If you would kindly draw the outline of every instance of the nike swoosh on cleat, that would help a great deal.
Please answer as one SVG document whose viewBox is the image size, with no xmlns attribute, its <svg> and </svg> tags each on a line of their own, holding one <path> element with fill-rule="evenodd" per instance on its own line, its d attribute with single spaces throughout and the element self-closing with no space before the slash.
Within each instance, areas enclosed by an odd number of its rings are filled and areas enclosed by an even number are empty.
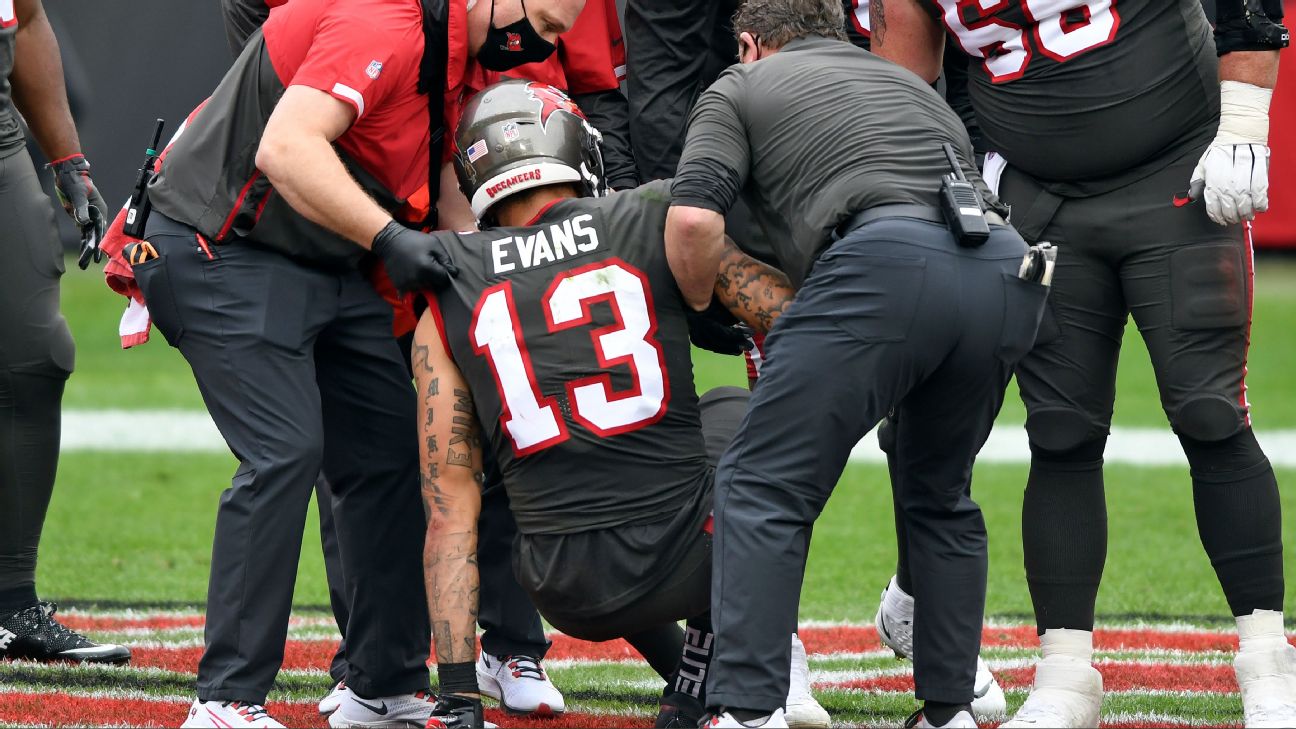
<svg viewBox="0 0 1296 729">
<path fill-rule="evenodd" d="M 384 702 L 380 702 L 380 707 L 376 707 L 363 701 L 358 698 L 354 698 L 355 702 L 361 706 L 378 715 L 383 716 L 388 715 L 388 709 Z"/>
</svg>

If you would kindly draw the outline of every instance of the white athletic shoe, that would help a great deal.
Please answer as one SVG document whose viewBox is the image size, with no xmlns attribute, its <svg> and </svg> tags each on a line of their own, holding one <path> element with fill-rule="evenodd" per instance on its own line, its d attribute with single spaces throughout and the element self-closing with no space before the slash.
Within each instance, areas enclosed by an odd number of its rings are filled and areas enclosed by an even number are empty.
<svg viewBox="0 0 1296 729">
<path fill-rule="evenodd" d="M 785 707 L 785 720 L 788 726 L 794 729 L 828 729 L 830 721 L 829 715 L 811 693 L 807 654 L 803 644 L 797 635 L 793 633 L 792 638 L 789 691 Z"/>
<path fill-rule="evenodd" d="M 706 724 L 706 729 L 787 729 L 789 725 L 782 709 L 777 709 L 770 715 L 753 720 L 745 723 L 738 720 L 729 711 L 723 711 L 719 714 L 710 717 Z"/>
<path fill-rule="evenodd" d="M 1243 650 L 1236 655 L 1234 665 L 1243 703 L 1246 728 L 1272 727 L 1296 727 L 1296 648 L 1287 643 L 1267 650 Z"/>
<path fill-rule="evenodd" d="M 365 699 L 348 689 L 336 709 L 328 717 L 329 726 L 338 729 L 344 727 L 407 727 L 411 729 L 423 729 L 431 716 L 435 697 L 426 692 L 421 692 Z"/>
<path fill-rule="evenodd" d="M 905 724 L 905 729 L 978 729 L 978 723 L 971 713 L 967 711 L 960 711 L 945 724 L 937 725 L 931 723 L 923 711 L 919 710 L 909 717 Z"/>
<path fill-rule="evenodd" d="M 875 624 L 879 637 L 885 646 L 891 649 L 898 658 L 912 659 L 913 651 L 913 623 L 914 601 L 912 597 L 899 588 L 893 576 L 889 584 L 881 593 L 879 606 L 875 616 Z"/>
<path fill-rule="evenodd" d="M 333 688 L 328 695 L 320 701 L 318 707 L 319 713 L 325 716 L 329 715 L 336 711 L 342 702 L 350 693 L 344 681 L 339 681 Z"/>
<path fill-rule="evenodd" d="M 881 594 L 879 607 L 875 615 L 875 624 L 881 641 L 900 658 L 912 660 L 913 650 L 913 629 L 914 601 L 912 597 L 899 588 L 894 577 Z M 978 656 L 972 708 L 977 719 L 990 722 L 1002 720 L 1006 714 L 1006 701 L 1005 694 L 985 662 Z"/>
<path fill-rule="evenodd" d="M 980 721 L 989 722 L 1001 721 L 1005 718 L 1007 709 L 1005 693 L 983 659 L 978 656 L 974 688 L 974 698 L 971 703 L 971 707 L 976 719 Z"/>
<path fill-rule="evenodd" d="M 552 683 L 538 660 L 527 656 L 494 656 L 482 651 L 476 664 L 477 679 L 481 694 L 497 700 L 506 712 L 513 715 L 554 716 L 565 712 L 564 697 Z"/>
<path fill-rule="evenodd" d="M 243 729 L 273 729 L 285 727 L 267 713 L 263 706 L 235 701 L 207 701 L 195 700 L 184 723 L 181 728 L 226 729 L 232 728 Z"/>
<path fill-rule="evenodd" d="M 1037 663 L 1033 688 L 1025 702 L 1014 716 L 1000 726 L 1007 729 L 1044 727 L 1063 728 L 1098 726 L 1103 695 L 1102 675 L 1088 662 L 1067 655 L 1050 655 Z"/>
</svg>

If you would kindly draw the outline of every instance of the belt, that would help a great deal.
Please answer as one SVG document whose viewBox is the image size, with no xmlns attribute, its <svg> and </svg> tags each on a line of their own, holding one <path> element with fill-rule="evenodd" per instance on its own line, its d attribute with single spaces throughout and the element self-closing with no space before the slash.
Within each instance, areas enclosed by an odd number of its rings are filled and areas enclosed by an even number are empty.
<svg viewBox="0 0 1296 729">
<path fill-rule="evenodd" d="M 916 219 L 945 226 L 947 222 L 942 212 L 937 207 L 917 204 L 888 204 L 873 207 L 856 213 L 837 226 L 834 232 L 834 241 L 843 238 L 852 231 L 867 224 L 881 219 L 898 217 Z M 988 225 L 1006 225 L 1004 219 L 995 211 L 984 211 Z"/>
</svg>

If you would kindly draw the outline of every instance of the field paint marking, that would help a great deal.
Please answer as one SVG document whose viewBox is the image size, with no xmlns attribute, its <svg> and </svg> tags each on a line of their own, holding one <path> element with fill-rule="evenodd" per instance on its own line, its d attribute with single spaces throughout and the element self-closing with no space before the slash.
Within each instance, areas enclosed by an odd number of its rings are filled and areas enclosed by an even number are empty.
<svg viewBox="0 0 1296 729">
<path fill-rule="evenodd" d="M 66 410 L 63 415 L 62 450 L 66 452 L 87 451 L 130 452 L 229 452 L 207 412 L 181 410 Z M 1105 461 L 1111 463 L 1145 466 L 1187 466 L 1177 439 L 1168 428 L 1140 428 L 1114 427 L 1108 440 Z M 1030 458 L 1024 429 L 1016 425 L 1001 424 L 992 433 L 978 460 L 984 463 L 1025 463 Z M 1296 468 L 1296 430 L 1262 430 L 1256 434 L 1274 466 Z M 871 432 L 852 450 L 851 461 L 865 463 L 885 463 L 885 456 L 877 446 L 876 436 Z"/>
</svg>

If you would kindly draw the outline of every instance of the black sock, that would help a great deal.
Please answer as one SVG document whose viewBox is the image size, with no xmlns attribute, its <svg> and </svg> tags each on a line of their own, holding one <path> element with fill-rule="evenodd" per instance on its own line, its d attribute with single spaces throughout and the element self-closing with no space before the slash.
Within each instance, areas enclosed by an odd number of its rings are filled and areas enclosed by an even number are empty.
<svg viewBox="0 0 1296 729">
<path fill-rule="evenodd" d="M 1276 477 L 1250 428 L 1222 441 L 1204 443 L 1181 436 L 1180 440 L 1191 465 L 1195 512 L 1200 538 L 1215 570 L 1234 616 L 1248 615 L 1258 609 L 1282 611 L 1284 592 L 1281 505 Z"/>
<path fill-rule="evenodd" d="M 55 479 L 60 439 L 60 409 L 65 380 L 60 377 L 16 373 L 0 369 L 0 465 L 6 472 L 0 475 L 3 486 L 0 490 L 0 617 L 36 604 L 35 578 L 37 549 Z"/>
<path fill-rule="evenodd" d="M 713 650 L 714 636 L 711 625 L 710 612 L 688 620 L 686 624 L 685 639 L 679 668 L 675 682 L 675 691 L 689 695 L 704 704 L 706 678 Z"/>
<path fill-rule="evenodd" d="M 34 584 L 29 583 L 0 589 L 0 620 L 17 612 L 36 605 L 38 600 Z"/>
<path fill-rule="evenodd" d="M 673 685 L 676 673 L 679 668 L 684 642 L 684 633 L 676 623 L 668 623 L 625 637 L 626 641 L 640 653 L 649 664 L 668 684 Z"/>
<path fill-rule="evenodd" d="M 1076 449 L 1062 453 L 1038 450 L 1032 445 L 1032 460 L 1023 506 L 1022 525 L 1025 568 L 1040 635 L 1049 629 L 1061 628 L 1093 631 L 1094 607 L 1105 561 L 1107 542 L 1107 519 L 1102 468 L 1103 439 L 1089 442 Z"/>
<path fill-rule="evenodd" d="M 932 701 L 926 701 L 921 712 L 929 724 L 938 727 L 946 725 L 961 711 L 971 712 L 970 703 L 954 704 Z"/>
</svg>

